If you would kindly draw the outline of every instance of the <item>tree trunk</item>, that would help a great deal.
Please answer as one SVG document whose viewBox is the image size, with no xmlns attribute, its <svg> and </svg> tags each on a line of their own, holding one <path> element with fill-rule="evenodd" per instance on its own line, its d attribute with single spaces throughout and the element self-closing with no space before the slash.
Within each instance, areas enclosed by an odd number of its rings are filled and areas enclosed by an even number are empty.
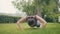
<svg viewBox="0 0 60 34">
<path fill-rule="evenodd" d="M 43 17 L 41 15 L 41 11 L 38 5 L 37 7 L 37 15 L 41 17 Z"/>
</svg>

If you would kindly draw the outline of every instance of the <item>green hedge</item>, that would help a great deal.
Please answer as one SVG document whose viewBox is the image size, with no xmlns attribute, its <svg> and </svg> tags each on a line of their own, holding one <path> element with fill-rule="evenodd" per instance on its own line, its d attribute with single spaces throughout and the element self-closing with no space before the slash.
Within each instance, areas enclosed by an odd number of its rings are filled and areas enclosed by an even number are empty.
<svg viewBox="0 0 60 34">
<path fill-rule="evenodd" d="M 16 23 L 18 19 L 22 18 L 20 17 L 14 17 L 10 16 L 0 15 L 0 23 Z"/>
<path fill-rule="evenodd" d="M 49 22 L 58 22 L 58 18 L 60 15 L 60 14 L 53 14 L 55 15 L 50 15 L 46 17 L 46 21 Z"/>
</svg>

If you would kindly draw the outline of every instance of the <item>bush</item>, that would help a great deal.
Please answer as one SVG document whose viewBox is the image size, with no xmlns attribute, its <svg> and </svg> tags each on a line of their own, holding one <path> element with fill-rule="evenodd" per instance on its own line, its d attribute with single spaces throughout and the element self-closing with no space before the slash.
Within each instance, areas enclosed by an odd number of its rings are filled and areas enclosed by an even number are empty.
<svg viewBox="0 0 60 34">
<path fill-rule="evenodd" d="M 0 15 L 0 23 L 16 23 L 18 19 L 22 18 L 20 17 L 14 17 L 10 16 Z"/>
<path fill-rule="evenodd" d="M 60 15 L 60 14 L 53 14 L 55 15 L 50 15 L 46 17 L 46 21 L 49 22 L 58 22 L 58 18 Z"/>
</svg>

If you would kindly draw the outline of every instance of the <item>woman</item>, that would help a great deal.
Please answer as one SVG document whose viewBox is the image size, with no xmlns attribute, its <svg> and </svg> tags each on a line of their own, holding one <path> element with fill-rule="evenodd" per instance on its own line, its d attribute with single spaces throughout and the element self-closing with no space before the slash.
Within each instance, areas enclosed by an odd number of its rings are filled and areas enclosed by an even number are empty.
<svg viewBox="0 0 60 34">
<path fill-rule="evenodd" d="M 35 16 L 26 16 L 22 18 L 17 21 L 17 24 L 20 30 L 22 30 L 23 29 L 21 25 L 21 24 L 23 21 L 27 21 L 29 26 L 32 27 L 36 26 L 39 27 L 40 27 L 40 25 L 38 21 L 40 21 L 42 23 L 42 27 L 40 28 L 45 28 L 47 24 L 47 23 L 44 19 L 37 15 Z"/>
</svg>

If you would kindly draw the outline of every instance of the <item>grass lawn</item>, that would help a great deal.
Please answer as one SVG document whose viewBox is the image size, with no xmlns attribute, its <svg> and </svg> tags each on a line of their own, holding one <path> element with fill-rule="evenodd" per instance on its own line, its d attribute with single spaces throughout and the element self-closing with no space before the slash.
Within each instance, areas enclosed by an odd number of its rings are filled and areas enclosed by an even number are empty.
<svg viewBox="0 0 60 34">
<path fill-rule="evenodd" d="M 11 23 L 13 24 L 0 24 L 0 34 L 60 34 L 60 24 L 56 23 L 48 23 L 46 28 L 44 29 L 36 28 L 32 29 L 34 28 L 28 28 L 30 27 L 25 24 L 27 23 L 23 23 L 22 25 L 24 28 L 24 30 L 18 30 L 18 25 L 17 27 L 16 23 Z"/>
</svg>

